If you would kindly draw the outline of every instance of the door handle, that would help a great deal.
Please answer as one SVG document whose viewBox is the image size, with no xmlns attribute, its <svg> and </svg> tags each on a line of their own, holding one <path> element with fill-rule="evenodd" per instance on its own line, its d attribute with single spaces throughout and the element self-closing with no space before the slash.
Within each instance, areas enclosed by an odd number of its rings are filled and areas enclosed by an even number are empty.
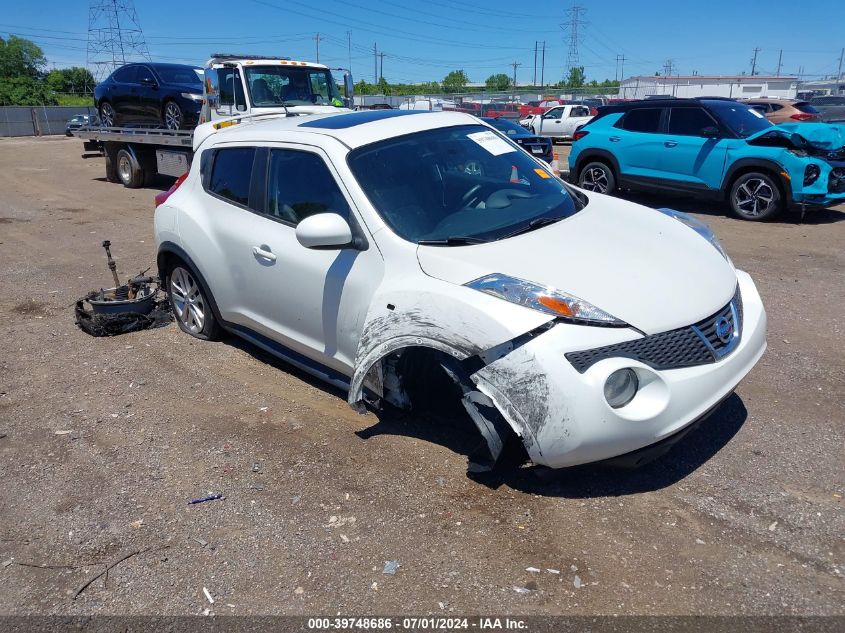
<svg viewBox="0 0 845 633">
<path fill-rule="evenodd" d="M 612 142 L 619 142 L 621 139 L 621 137 L 615 136 L 611 136 L 608 140 Z"/>
<path fill-rule="evenodd" d="M 252 252 L 255 257 L 259 257 L 268 260 L 272 262 L 276 261 L 276 257 L 273 253 L 262 248 L 258 246 L 254 246 L 252 249 Z"/>
<path fill-rule="evenodd" d="M 675 141 L 665 141 L 664 144 L 665 147 L 670 148 L 676 147 L 678 143 Z"/>
<path fill-rule="evenodd" d="M 555 120 L 554 123 L 558 124 L 562 121 L 559 120 Z"/>
</svg>

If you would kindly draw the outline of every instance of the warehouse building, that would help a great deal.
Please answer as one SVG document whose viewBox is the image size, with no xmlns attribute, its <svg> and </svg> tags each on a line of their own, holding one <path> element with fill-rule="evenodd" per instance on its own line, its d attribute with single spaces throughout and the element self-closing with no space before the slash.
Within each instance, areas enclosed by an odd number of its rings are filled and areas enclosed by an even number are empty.
<svg viewBox="0 0 845 633">
<path fill-rule="evenodd" d="M 765 97 L 778 98 L 795 98 L 797 93 L 798 78 L 793 76 L 734 75 L 730 76 L 692 75 L 688 76 L 637 76 L 622 80 L 619 91 L 619 96 L 628 99 L 640 99 L 657 96 L 666 96 L 682 98 L 691 98 L 707 96 L 727 97 L 736 99 Z"/>
</svg>

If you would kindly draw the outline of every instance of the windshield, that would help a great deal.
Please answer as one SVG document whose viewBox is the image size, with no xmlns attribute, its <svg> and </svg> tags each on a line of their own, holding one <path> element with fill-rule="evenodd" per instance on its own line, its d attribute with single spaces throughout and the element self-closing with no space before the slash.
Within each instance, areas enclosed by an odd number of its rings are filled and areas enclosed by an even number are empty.
<svg viewBox="0 0 845 633">
<path fill-rule="evenodd" d="M 715 112 L 726 126 L 739 137 L 744 138 L 773 126 L 764 115 L 745 104 L 729 101 L 707 101 L 708 108 Z"/>
<path fill-rule="evenodd" d="M 257 107 L 271 107 L 284 105 L 343 105 L 339 92 L 330 72 L 326 69 L 297 68 L 288 66 L 245 66 L 244 69 L 253 105 Z"/>
<path fill-rule="evenodd" d="M 349 154 L 348 161 L 351 170 L 377 211 L 397 235 L 412 242 L 457 245 L 468 242 L 496 240 L 540 226 L 546 222 L 572 216 L 582 208 L 582 203 L 571 195 L 565 185 L 511 142 L 485 126 L 469 125 L 436 129 L 394 138 L 359 148 Z"/>
<path fill-rule="evenodd" d="M 514 136 L 526 135 L 527 131 L 524 127 L 512 122 L 495 118 L 484 118 L 483 120 L 507 135 Z"/>
<path fill-rule="evenodd" d="M 185 67 L 185 68 L 159 66 L 155 69 L 165 84 L 178 84 L 193 85 L 198 89 L 202 89 L 201 69 Z"/>
</svg>

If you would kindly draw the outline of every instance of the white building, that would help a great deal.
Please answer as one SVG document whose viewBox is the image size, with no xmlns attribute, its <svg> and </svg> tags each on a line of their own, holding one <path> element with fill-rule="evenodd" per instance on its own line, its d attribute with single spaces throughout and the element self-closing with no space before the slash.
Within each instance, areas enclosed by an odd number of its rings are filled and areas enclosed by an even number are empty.
<svg viewBox="0 0 845 633">
<path fill-rule="evenodd" d="M 624 79 L 620 84 L 619 97 L 629 99 L 641 99 L 651 96 L 663 95 L 681 98 L 691 98 L 709 96 L 725 97 L 738 99 L 763 97 L 780 98 L 795 98 L 797 92 L 798 78 L 793 76 L 782 76 L 738 75 L 728 76 L 692 75 L 690 76 L 637 76 Z"/>
</svg>

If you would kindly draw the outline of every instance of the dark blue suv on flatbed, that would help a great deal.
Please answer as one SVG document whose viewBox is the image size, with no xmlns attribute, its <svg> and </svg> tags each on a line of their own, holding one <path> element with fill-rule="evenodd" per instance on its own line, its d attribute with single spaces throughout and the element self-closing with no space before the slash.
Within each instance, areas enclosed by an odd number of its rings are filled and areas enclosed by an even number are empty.
<svg viewBox="0 0 845 633">
<path fill-rule="evenodd" d="M 576 133 L 569 159 L 570 179 L 582 188 L 602 193 L 612 193 L 619 189 L 646 189 L 687 194 L 727 200 L 735 214 L 746 220 L 761 220 L 775 216 L 785 208 L 826 207 L 845 202 L 845 127 L 821 123 L 802 123 L 774 125 L 748 106 L 729 99 L 703 98 L 699 99 L 664 99 L 630 102 L 601 108 L 598 115 Z"/>
</svg>

